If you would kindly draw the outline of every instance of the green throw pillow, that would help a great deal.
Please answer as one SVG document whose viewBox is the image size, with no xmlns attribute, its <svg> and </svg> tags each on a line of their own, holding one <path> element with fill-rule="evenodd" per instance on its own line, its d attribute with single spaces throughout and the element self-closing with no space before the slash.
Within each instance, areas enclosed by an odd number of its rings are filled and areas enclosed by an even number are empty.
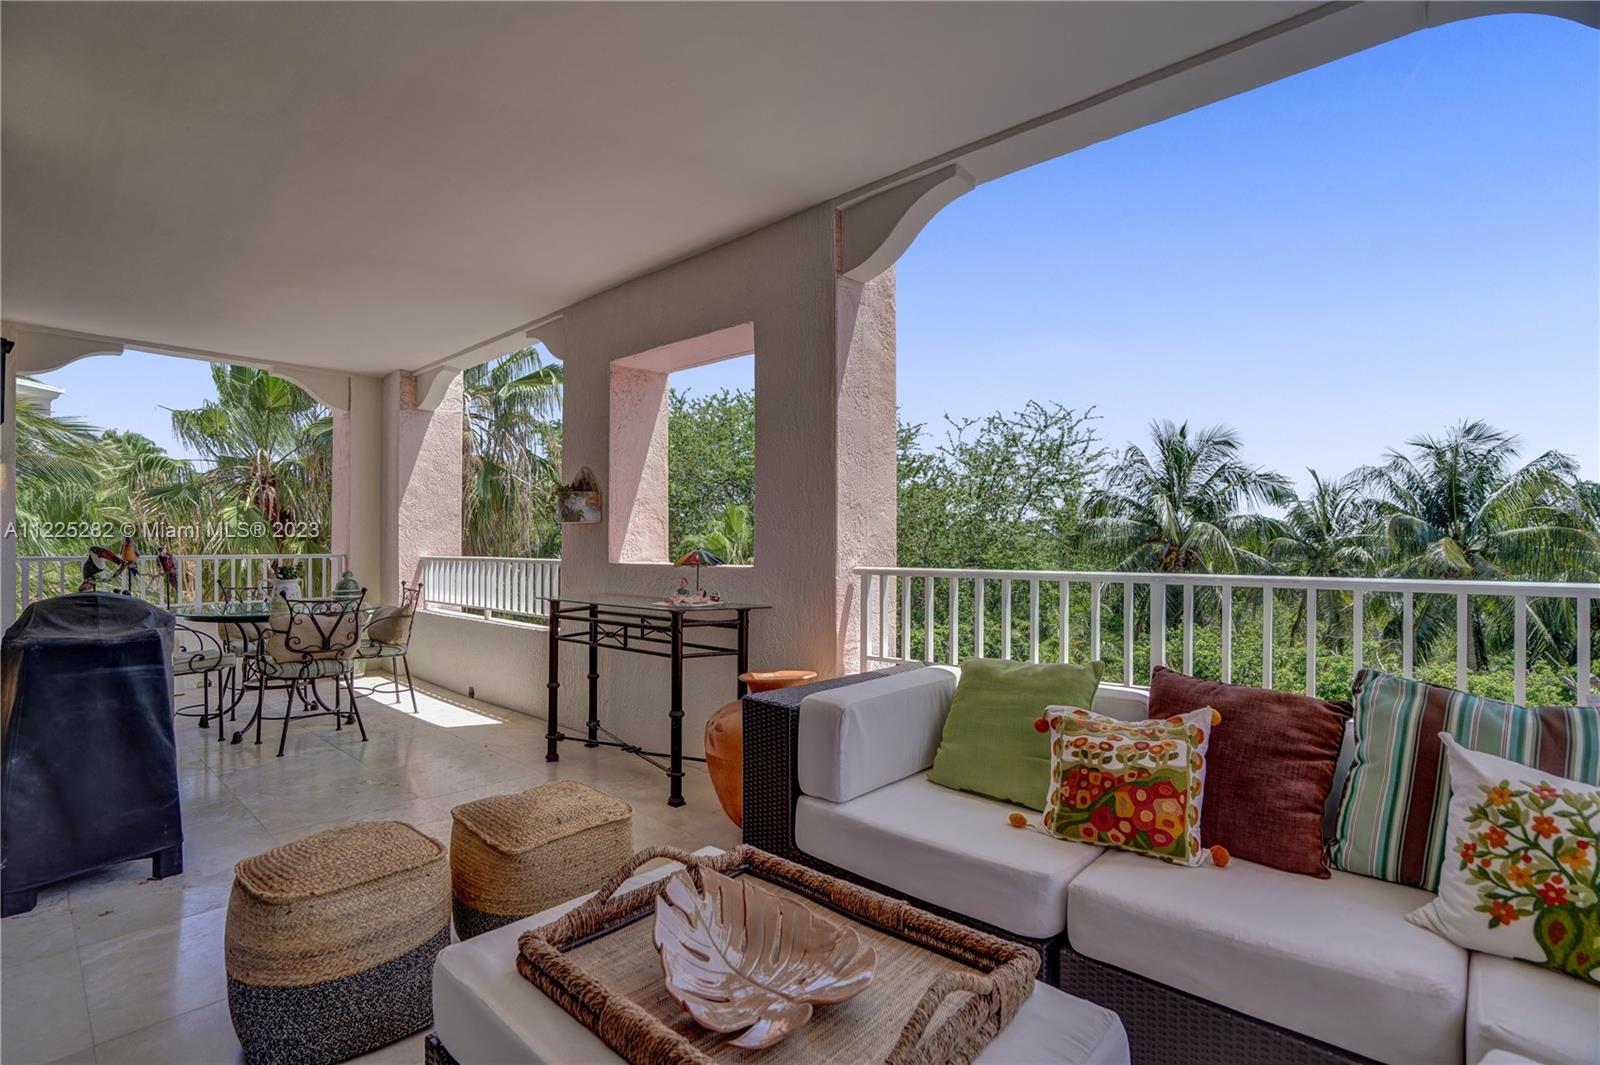
<svg viewBox="0 0 1600 1065">
<path fill-rule="evenodd" d="M 1104 666 L 1099 660 L 1085 664 L 1037 664 L 971 657 L 961 663 L 961 673 L 929 779 L 940 785 L 1042 810 L 1050 790 L 1051 756 L 1049 736 L 1034 727 L 1049 705 L 1091 709 Z"/>
</svg>

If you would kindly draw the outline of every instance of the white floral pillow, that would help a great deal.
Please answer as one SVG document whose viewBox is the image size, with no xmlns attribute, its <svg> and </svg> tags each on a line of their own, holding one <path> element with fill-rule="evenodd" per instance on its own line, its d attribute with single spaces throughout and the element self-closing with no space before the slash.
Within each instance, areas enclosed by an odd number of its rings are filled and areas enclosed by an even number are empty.
<svg viewBox="0 0 1600 1065">
<path fill-rule="evenodd" d="M 1596 861 L 1600 843 L 1600 788 L 1547 774 L 1528 766 L 1465 748 L 1443 733 L 1452 794 L 1446 824 L 1448 848 L 1436 899 L 1410 914 L 1407 919 L 1465 948 L 1533 962 L 1583 980 L 1600 985 L 1600 878 Z"/>
</svg>

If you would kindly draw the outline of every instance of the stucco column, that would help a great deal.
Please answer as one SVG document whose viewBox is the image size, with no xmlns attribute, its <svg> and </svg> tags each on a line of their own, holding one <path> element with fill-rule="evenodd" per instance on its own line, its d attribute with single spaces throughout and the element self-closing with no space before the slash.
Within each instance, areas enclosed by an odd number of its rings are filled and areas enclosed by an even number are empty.
<svg viewBox="0 0 1600 1065">
<path fill-rule="evenodd" d="M 375 377 L 350 377 L 349 382 L 349 410 L 333 409 L 333 462 L 330 549 L 346 556 L 346 565 L 377 600 L 383 571 L 381 542 L 384 436 L 383 381 Z"/>
<path fill-rule="evenodd" d="M 859 669 L 860 580 L 851 571 L 858 565 L 893 565 L 896 560 L 897 497 L 896 280 L 892 267 L 865 284 L 841 276 L 836 283 L 836 402 L 834 427 L 836 507 L 834 521 L 837 668 L 843 673 Z"/>
<path fill-rule="evenodd" d="M 425 555 L 458 555 L 461 550 L 463 451 L 463 388 L 458 376 L 434 410 L 419 408 L 416 377 L 408 371 L 389 375 L 382 380 L 383 441 L 380 551 L 382 560 L 378 597 L 385 602 L 395 601 L 402 581 L 414 583 L 420 578 L 419 559 Z"/>
<path fill-rule="evenodd" d="M 396 372 L 385 377 L 350 377 L 349 411 L 333 411 L 333 465 L 331 551 L 346 554 L 348 566 L 367 589 L 370 603 L 395 603 L 402 581 L 416 583 L 422 555 L 459 555 L 461 548 L 462 459 L 462 393 L 459 379 L 452 384 L 435 410 L 419 408 L 415 376 Z"/>
</svg>

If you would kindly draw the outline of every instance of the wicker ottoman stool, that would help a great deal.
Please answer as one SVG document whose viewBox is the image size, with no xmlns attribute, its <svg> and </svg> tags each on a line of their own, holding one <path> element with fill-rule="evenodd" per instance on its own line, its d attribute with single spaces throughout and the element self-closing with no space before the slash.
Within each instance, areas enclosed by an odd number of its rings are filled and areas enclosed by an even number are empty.
<svg viewBox="0 0 1600 1065">
<path fill-rule="evenodd" d="M 450 852 L 453 911 L 457 935 L 464 940 L 543 910 L 558 902 L 595 890 L 632 857 L 631 806 L 615 797 L 576 781 L 554 781 L 520 792 L 483 798 L 454 807 Z"/>
<path fill-rule="evenodd" d="M 431 973 L 436 954 L 449 943 L 448 872 L 443 845 L 399 821 L 366 821 L 330 829 L 241 861 L 237 866 L 226 922 L 225 945 L 228 1000 L 233 1023 L 248 1065 L 318 1065 L 343 1061 L 424 1029 L 432 1024 Z"/>
</svg>

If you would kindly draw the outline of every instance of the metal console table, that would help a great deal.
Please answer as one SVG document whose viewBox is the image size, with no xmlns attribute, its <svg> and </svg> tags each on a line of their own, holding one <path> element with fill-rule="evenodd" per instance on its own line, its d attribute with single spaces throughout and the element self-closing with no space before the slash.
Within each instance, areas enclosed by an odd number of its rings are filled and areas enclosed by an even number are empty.
<svg viewBox="0 0 1600 1065">
<path fill-rule="evenodd" d="M 723 602 L 700 605 L 668 605 L 643 596 L 597 595 L 551 599 L 549 609 L 547 762 L 559 761 L 558 745 L 564 740 L 580 739 L 559 731 L 560 643 L 574 643 L 588 647 L 588 710 L 585 747 L 611 746 L 639 757 L 669 776 L 669 806 L 682 806 L 683 760 L 705 761 L 682 753 L 683 671 L 685 659 L 736 657 L 736 675 L 748 672 L 749 615 L 752 610 L 767 609 L 766 604 Z M 656 752 L 626 741 L 600 724 L 598 714 L 599 649 L 604 648 L 671 659 L 670 704 L 670 752 Z M 727 630 L 736 634 L 733 646 L 698 639 L 703 630 Z M 746 684 L 737 681 L 737 696 L 746 695 Z"/>
</svg>

